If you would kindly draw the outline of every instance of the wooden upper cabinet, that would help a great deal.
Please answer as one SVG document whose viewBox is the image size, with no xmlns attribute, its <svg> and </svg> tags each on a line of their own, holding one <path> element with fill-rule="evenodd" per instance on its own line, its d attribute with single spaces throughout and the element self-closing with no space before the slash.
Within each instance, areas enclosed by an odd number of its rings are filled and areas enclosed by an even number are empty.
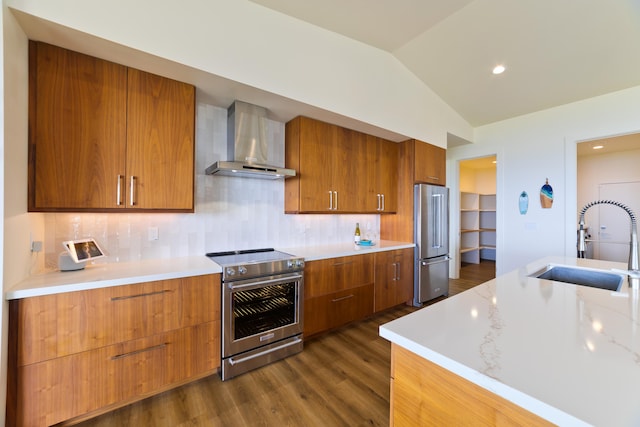
<svg viewBox="0 0 640 427">
<path fill-rule="evenodd" d="M 297 117 L 286 124 L 285 141 L 285 162 L 287 167 L 297 170 L 297 176 L 285 180 L 285 213 L 383 213 L 382 202 L 378 203 L 378 194 L 384 193 L 387 203 L 385 212 L 393 212 L 396 204 L 397 164 L 397 147 L 389 147 L 385 144 L 395 144 L 363 133 L 304 117 Z"/>
<path fill-rule="evenodd" d="M 193 212 L 194 172 L 195 87 L 44 43 L 30 42 L 29 103 L 29 211 L 113 211 L 128 210 Z"/>
<path fill-rule="evenodd" d="M 333 185 L 337 194 L 335 205 L 337 212 L 360 212 L 367 211 L 367 200 L 371 200 L 370 193 L 367 188 L 371 181 L 368 175 L 372 165 L 368 164 L 368 145 L 367 135 L 350 129 L 338 128 L 338 143 L 334 155 L 334 161 L 331 167 L 333 171 Z"/>
<path fill-rule="evenodd" d="M 399 151 L 397 143 L 379 138 L 377 138 L 377 156 L 375 165 L 376 175 L 376 202 L 377 200 L 377 195 L 381 194 L 381 201 L 379 207 L 380 213 L 395 213 L 397 210 L 398 169 L 398 155 Z"/>
<path fill-rule="evenodd" d="M 426 183 L 446 186 L 446 150 L 442 148 L 426 143 L 417 140 L 413 140 L 414 144 L 415 173 L 414 178 L 415 183 Z"/>
<path fill-rule="evenodd" d="M 127 207 L 146 209 L 179 210 L 193 210 L 194 182 L 194 149 L 195 91 L 194 86 L 130 68 L 128 74 L 127 143 Z"/>
<path fill-rule="evenodd" d="M 286 124 L 285 141 L 285 162 L 287 167 L 295 169 L 297 173 L 296 177 L 285 179 L 285 212 L 332 212 L 334 198 L 332 186 L 334 157 L 337 145 L 337 126 L 303 117 L 300 117 Z"/>
<path fill-rule="evenodd" d="M 29 117 L 30 133 L 29 204 L 30 210 L 54 210 L 61 207 L 95 209 L 115 207 L 118 182 L 118 175 L 125 174 L 127 89 L 127 71 L 126 67 L 46 44 L 32 42 L 30 46 L 30 93 Z"/>
</svg>

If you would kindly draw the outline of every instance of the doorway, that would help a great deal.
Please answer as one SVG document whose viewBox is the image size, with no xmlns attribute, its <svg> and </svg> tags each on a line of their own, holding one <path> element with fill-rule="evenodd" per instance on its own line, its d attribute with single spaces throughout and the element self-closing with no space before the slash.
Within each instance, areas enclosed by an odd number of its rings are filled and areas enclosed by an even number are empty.
<svg viewBox="0 0 640 427">
<path fill-rule="evenodd" d="M 460 262 L 458 275 L 460 279 L 476 280 L 480 277 L 486 280 L 495 279 L 496 237 L 496 155 L 459 161 L 460 238 L 458 258 Z"/>
<path fill-rule="evenodd" d="M 588 203 L 597 200 L 612 200 L 627 205 L 636 215 L 640 214 L 640 170 L 637 166 L 640 161 L 640 134 L 631 134 L 616 137 L 580 142 L 577 148 L 577 198 L 578 212 Z M 621 262 L 627 262 L 629 253 L 630 219 L 628 214 L 618 207 L 606 204 L 592 206 L 585 214 L 585 222 L 588 229 L 588 240 L 586 256 L 590 258 Z"/>
</svg>

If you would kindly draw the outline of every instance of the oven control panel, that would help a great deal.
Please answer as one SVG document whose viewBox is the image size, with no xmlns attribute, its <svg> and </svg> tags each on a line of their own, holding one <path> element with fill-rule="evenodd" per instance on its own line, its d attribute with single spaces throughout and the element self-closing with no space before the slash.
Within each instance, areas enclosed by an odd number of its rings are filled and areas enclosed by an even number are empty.
<svg viewBox="0 0 640 427">
<path fill-rule="evenodd" d="M 287 263 L 287 268 L 291 269 L 294 268 L 303 268 L 304 266 L 304 260 L 302 259 L 297 259 L 293 260 L 288 260 Z"/>
<path fill-rule="evenodd" d="M 230 278 L 234 277 L 237 280 L 244 276 L 248 278 L 257 276 L 286 273 L 284 272 L 303 270 L 305 263 L 303 258 L 295 258 L 293 259 L 285 260 L 268 263 L 262 263 L 228 266 L 224 267 L 224 278 Z"/>
</svg>

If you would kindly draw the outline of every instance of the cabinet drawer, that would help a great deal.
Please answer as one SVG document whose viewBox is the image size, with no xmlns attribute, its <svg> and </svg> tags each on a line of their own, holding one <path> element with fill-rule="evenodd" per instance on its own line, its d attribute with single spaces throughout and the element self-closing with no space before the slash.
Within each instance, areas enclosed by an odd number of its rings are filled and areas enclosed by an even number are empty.
<svg viewBox="0 0 640 427">
<path fill-rule="evenodd" d="M 191 378 L 215 371 L 220 361 L 219 320 L 97 349 L 54 359 L 18 368 L 18 393 L 20 397 L 17 411 L 18 425 L 31 426 L 46 426 L 82 415 L 114 403 L 125 402 Z"/>
<path fill-rule="evenodd" d="M 308 337 L 321 332 L 343 325 L 352 321 L 361 319 L 373 313 L 373 284 L 367 285 L 305 300 L 304 311 L 304 335 Z"/>
<path fill-rule="evenodd" d="M 374 277 L 374 258 L 373 254 L 360 255 L 334 258 L 316 261 L 311 261 L 305 264 L 305 298 L 311 298 L 336 292 L 343 290 L 350 289 L 373 283 Z"/>
<path fill-rule="evenodd" d="M 24 365 L 148 336 L 218 319 L 220 314 L 219 280 L 213 275 L 208 275 L 81 291 L 18 300 L 18 366 Z"/>
</svg>

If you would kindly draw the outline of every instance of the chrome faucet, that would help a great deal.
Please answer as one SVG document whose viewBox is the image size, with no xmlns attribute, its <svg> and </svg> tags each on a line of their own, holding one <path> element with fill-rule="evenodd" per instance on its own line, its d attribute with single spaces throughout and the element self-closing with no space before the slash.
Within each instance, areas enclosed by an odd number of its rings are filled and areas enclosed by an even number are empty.
<svg viewBox="0 0 640 427">
<path fill-rule="evenodd" d="M 627 206 L 618 202 L 610 200 L 599 200 L 588 203 L 581 209 L 580 213 L 577 248 L 577 258 L 585 258 L 586 244 L 586 239 L 584 227 L 585 223 L 584 217 L 587 210 L 594 205 L 603 204 L 608 204 L 620 207 L 627 212 L 630 217 L 631 223 L 631 228 L 630 247 L 627 274 L 632 278 L 636 278 L 640 277 L 639 264 L 638 243 L 636 217 L 632 210 Z"/>
</svg>

